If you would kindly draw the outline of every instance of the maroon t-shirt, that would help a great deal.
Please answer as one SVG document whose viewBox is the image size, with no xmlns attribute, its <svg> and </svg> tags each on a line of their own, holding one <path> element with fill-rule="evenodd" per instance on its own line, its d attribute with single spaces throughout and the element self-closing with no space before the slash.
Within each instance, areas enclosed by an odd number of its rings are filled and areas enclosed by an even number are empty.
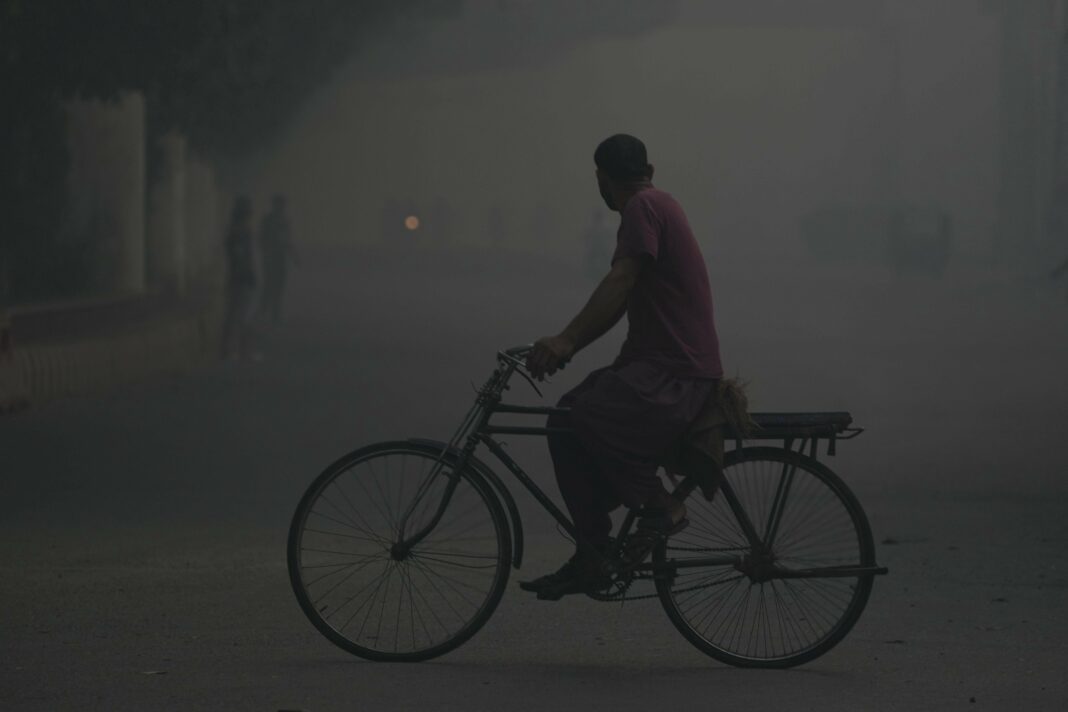
<svg viewBox="0 0 1068 712">
<path fill-rule="evenodd" d="M 617 236 L 617 247 L 611 262 L 631 256 L 647 262 L 641 276 L 631 291 L 627 302 L 628 334 L 615 364 L 621 365 L 638 361 L 650 362 L 679 377 L 704 378 L 721 378 L 723 373 L 713 315 L 713 305 L 706 266 L 683 209 L 670 194 L 655 188 L 640 190 L 626 202 Z"/>
</svg>

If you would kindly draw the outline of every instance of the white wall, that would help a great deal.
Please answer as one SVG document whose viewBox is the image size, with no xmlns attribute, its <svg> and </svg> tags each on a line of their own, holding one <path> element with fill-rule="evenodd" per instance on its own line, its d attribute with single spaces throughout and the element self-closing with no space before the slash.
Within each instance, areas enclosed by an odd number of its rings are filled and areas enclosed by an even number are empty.
<svg viewBox="0 0 1068 712">
<path fill-rule="evenodd" d="M 92 233 L 98 242 L 94 279 L 97 290 L 103 292 L 126 292 L 142 290 L 145 285 L 145 129 L 143 96 L 127 92 L 114 102 L 74 100 L 67 104 L 70 169 L 68 183 L 70 194 L 66 229 L 74 234 Z"/>
</svg>

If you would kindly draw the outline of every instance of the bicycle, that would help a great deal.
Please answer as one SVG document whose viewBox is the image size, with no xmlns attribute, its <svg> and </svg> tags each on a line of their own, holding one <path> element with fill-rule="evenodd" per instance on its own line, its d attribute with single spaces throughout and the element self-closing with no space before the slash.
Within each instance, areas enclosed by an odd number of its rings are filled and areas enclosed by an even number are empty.
<svg viewBox="0 0 1068 712">
<path fill-rule="evenodd" d="M 502 597 L 511 567 L 520 568 L 523 556 L 523 528 L 514 498 L 498 475 L 474 453 L 483 444 L 581 546 L 592 548 L 578 537 L 569 519 L 506 452 L 494 436 L 548 435 L 550 428 L 492 424 L 493 415 L 547 416 L 562 409 L 505 404 L 501 396 L 517 372 L 538 390 L 522 361 L 529 345 L 497 353 L 497 365 L 449 442 L 420 439 L 376 443 L 356 450 L 333 462 L 307 489 L 294 514 L 288 535 L 287 560 L 291 584 L 304 614 L 325 637 L 349 653 L 376 661 L 420 661 L 443 655 L 471 638 L 490 617 Z M 724 474 L 714 498 L 690 497 L 699 483 L 684 477 L 672 493 L 687 504 L 690 526 L 656 547 L 649 562 L 613 576 L 611 587 L 587 595 L 604 602 L 658 597 L 671 622 L 691 644 L 717 660 L 741 667 L 785 668 L 805 663 L 827 652 L 848 633 L 867 604 L 874 577 L 888 572 L 876 564 L 871 531 L 862 507 L 841 479 L 817 459 L 817 444 L 824 439 L 832 455 L 837 441 L 860 435 L 848 413 L 756 413 L 757 431 L 744 439 L 782 439 L 782 447 L 745 445 L 740 436 L 725 458 Z M 607 570 L 612 570 L 638 515 L 628 510 L 609 553 L 597 553 Z M 641 580 L 652 582 L 655 594 L 630 596 L 631 585 Z"/>
</svg>

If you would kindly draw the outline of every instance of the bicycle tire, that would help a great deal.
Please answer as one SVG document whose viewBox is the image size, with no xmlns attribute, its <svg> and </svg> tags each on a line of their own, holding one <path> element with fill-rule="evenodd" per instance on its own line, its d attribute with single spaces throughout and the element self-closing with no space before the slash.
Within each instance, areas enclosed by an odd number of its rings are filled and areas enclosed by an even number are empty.
<svg viewBox="0 0 1068 712">
<path fill-rule="evenodd" d="M 444 655 L 472 637 L 492 615 L 505 590 L 511 561 L 511 542 L 507 519 L 497 497 L 483 477 L 470 467 L 463 469 L 444 515 L 426 539 L 401 560 L 396 559 L 389 544 L 396 543 L 398 515 L 405 507 L 405 485 L 422 477 L 429 489 L 413 509 L 408 535 L 431 517 L 456 464 L 454 455 L 445 456 L 446 467 L 435 479 L 428 476 L 441 454 L 439 449 L 401 441 L 372 444 L 349 453 L 326 468 L 306 490 L 292 518 L 287 543 L 287 562 L 291 585 L 303 612 L 319 632 L 340 648 L 367 660 L 413 662 Z M 448 541 L 441 538 L 458 520 L 469 528 Z M 401 473 L 390 477 L 389 457 L 401 459 Z M 446 596 L 450 591 L 466 602 L 462 614 Z M 410 461 L 424 466 L 414 478 L 408 475 Z M 377 584 L 364 581 L 384 565 Z M 438 610 L 430 607 L 438 598 L 449 605 Z M 353 620 L 367 608 L 358 632 Z M 484 522 L 484 536 L 469 533 Z M 392 600 L 390 582 L 396 573 L 396 590 Z M 429 545 L 453 548 L 428 549 Z M 377 608 L 378 619 L 370 621 Z"/>
<path fill-rule="evenodd" d="M 787 578 L 756 583 L 735 567 L 702 567 L 694 569 L 677 569 L 656 579 L 657 594 L 670 620 L 690 643 L 715 659 L 736 667 L 786 668 L 804 664 L 826 653 L 844 638 L 858 620 L 868 600 L 875 574 L 862 574 L 847 578 L 792 579 L 811 586 L 811 599 Z M 827 548 L 827 561 L 820 565 L 874 566 L 874 547 L 869 524 L 858 500 L 839 477 L 815 459 L 782 448 L 754 447 L 728 452 L 724 469 L 727 480 L 759 533 L 771 503 L 756 504 L 770 488 L 753 481 L 755 473 L 795 468 L 786 506 L 792 506 L 790 498 L 797 490 L 796 477 L 803 472 L 801 485 L 828 504 L 826 511 L 817 512 L 814 505 L 789 511 L 793 527 L 809 523 L 816 533 L 802 531 L 796 542 L 807 542 L 809 557 L 814 543 L 828 542 L 833 531 L 849 542 Z M 710 504 L 698 496 L 687 501 L 692 527 L 654 550 L 654 563 L 666 564 L 669 554 L 685 554 L 687 548 L 705 549 L 698 554 L 707 557 L 708 549 L 746 551 L 750 548 L 724 493 L 719 492 Z M 701 590 L 716 591 L 684 611 L 683 604 L 702 596 Z M 834 603 L 842 608 L 829 613 L 817 607 Z M 709 601 L 713 595 L 724 599 L 717 610 Z M 759 601 L 749 608 L 754 589 L 759 589 Z M 747 617 L 752 625 L 747 635 L 743 630 Z M 683 483 L 684 491 L 694 492 L 692 484 Z M 770 596 L 777 596 L 774 604 L 767 603 Z M 802 640 L 809 630 L 812 640 Z M 804 557 L 783 554 L 785 559 Z"/>
</svg>

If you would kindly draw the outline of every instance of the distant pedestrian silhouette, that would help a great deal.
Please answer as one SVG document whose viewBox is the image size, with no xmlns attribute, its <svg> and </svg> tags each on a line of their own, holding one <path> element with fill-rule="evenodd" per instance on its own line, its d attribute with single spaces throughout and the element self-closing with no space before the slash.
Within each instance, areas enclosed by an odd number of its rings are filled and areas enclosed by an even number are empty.
<svg viewBox="0 0 1068 712">
<path fill-rule="evenodd" d="M 230 223 L 225 240 L 227 271 L 226 296 L 226 312 L 223 331 L 223 348 L 224 356 L 231 359 L 254 358 L 249 322 L 256 284 L 256 277 L 254 265 L 251 217 L 251 200 L 246 196 L 239 196 L 235 201 Z"/>
<path fill-rule="evenodd" d="M 1068 271 L 1068 258 L 1057 267 L 1053 270 L 1050 275 L 1052 279 L 1056 279 L 1060 277 Z M 1068 291 L 1066 291 L 1066 300 L 1068 300 Z"/>
<path fill-rule="evenodd" d="M 259 306 L 259 314 L 270 317 L 274 324 L 280 323 L 289 264 L 296 261 L 296 254 L 292 241 L 290 224 L 286 209 L 286 202 L 283 196 L 277 195 L 273 197 L 271 210 L 264 217 L 261 224 L 259 234 L 263 272 L 263 285 Z"/>
</svg>

